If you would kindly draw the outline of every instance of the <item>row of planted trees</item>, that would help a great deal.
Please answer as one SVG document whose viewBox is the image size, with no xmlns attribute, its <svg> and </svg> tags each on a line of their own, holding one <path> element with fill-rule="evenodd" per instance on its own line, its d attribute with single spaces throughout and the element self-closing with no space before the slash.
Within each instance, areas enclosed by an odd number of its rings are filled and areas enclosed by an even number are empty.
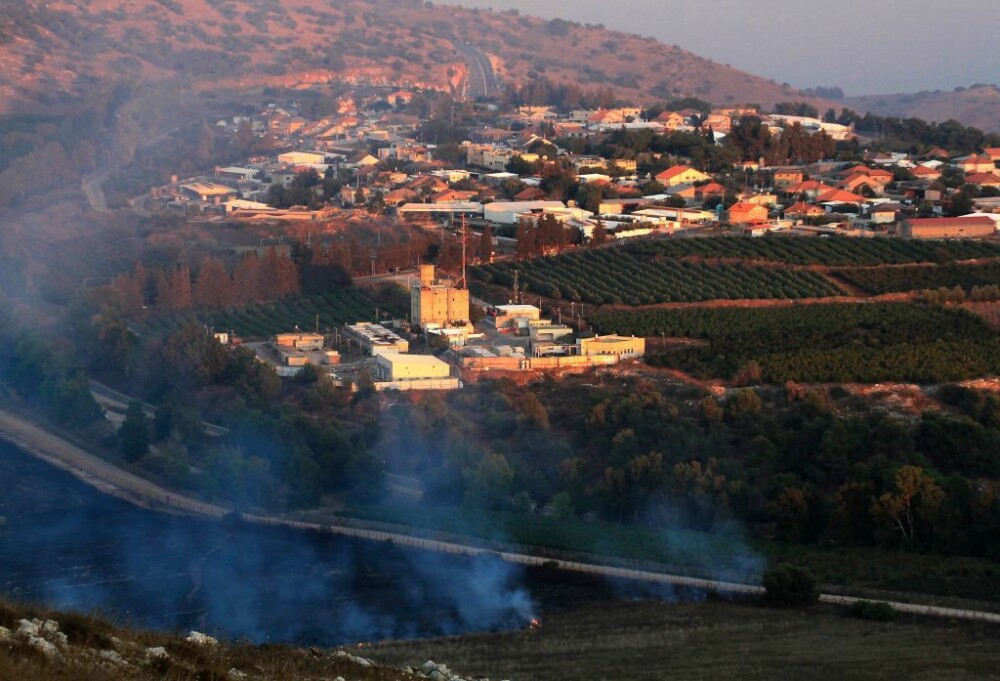
<svg viewBox="0 0 1000 681">
<path fill-rule="evenodd" d="M 194 273 L 188 265 L 180 264 L 170 268 L 147 268 L 141 263 L 137 263 L 132 272 L 121 274 L 113 279 L 111 287 L 120 294 L 125 310 L 131 314 L 150 304 L 161 309 L 174 311 L 197 307 L 221 307 L 271 301 L 301 292 L 300 266 L 287 256 L 270 249 L 262 257 L 252 252 L 240 260 L 230 272 L 219 258 L 207 255 Z"/>
</svg>

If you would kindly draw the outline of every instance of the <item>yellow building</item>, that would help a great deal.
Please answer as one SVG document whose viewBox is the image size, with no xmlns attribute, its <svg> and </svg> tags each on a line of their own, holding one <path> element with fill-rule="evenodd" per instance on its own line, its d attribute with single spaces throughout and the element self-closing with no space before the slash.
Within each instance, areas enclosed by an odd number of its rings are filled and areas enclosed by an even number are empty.
<svg viewBox="0 0 1000 681">
<path fill-rule="evenodd" d="M 429 325 L 449 326 L 454 322 L 463 322 L 469 320 L 469 292 L 467 288 L 457 288 L 453 281 L 435 280 L 435 269 L 433 265 L 421 265 L 420 270 L 420 279 L 411 286 L 411 320 L 422 327 Z"/>
<path fill-rule="evenodd" d="M 671 187 L 682 184 L 687 184 L 712 180 L 710 176 L 698 170 L 685 165 L 678 165 L 665 170 L 657 175 L 655 179 L 666 187 Z"/>
<path fill-rule="evenodd" d="M 605 335 L 592 338 L 582 338 L 578 340 L 579 354 L 584 356 L 607 355 L 613 355 L 622 359 L 626 359 L 645 356 L 645 337 L 629 337 L 613 335 Z"/>
<path fill-rule="evenodd" d="M 381 354 L 376 356 L 375 375 L 378 380 L 391 382 L 421 380 L 445 379 L 449 378 L 451 369 L 449 364 L 431 355 L 389 354 Z"/>
<path fill-rule="evenodd" d="M 271 340 L 272 347 L 277 348 L 297 350 L 302 351 L 319 350 L 323 348 L 325 340 L 323 335 L 312 333 L 297 332 L 291 333 L 276 334 Z"/>
</svg>

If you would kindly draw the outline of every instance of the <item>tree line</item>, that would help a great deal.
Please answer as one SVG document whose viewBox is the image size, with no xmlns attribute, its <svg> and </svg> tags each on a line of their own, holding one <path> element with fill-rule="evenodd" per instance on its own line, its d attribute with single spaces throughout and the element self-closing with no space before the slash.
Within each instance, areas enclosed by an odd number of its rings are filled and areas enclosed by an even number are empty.
<svg viewBox="0 0 1000 681">
<path fill-rule="evenodd" d="M 593 389 L 548 382 L 525 387 L 501 380 L 481 382 L 458 394 L 399 403 L 378 450 L 423 479 L 431 504 L 531 513 L 545 507 L 558 516 L 573 517 L 593 513 L 613 521 L 706 530 L 737 519 L 758 534 L 796 543 L 860 544 L 963 555 L 994 555 L 1000 547 L 1000 508 L 993 480 L 1000 472 L 992 453 L 1000 443 L 1000 397 L 956 388 L 962 394 L 948 398 L 956 410 L 924 413 L 913 419 L 902 419 L 854 399 L 841 389 L 808 389 L 795 384 L 771 390 L 738 390 L 722 398 L 657 385 L 645 379 L 629 379 Z"/>
</svg>

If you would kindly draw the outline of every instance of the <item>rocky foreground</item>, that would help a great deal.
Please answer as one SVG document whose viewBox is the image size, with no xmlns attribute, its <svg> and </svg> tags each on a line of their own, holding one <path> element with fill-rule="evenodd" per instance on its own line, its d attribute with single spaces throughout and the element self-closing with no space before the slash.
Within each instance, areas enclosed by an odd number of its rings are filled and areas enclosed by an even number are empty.
<svg viewBox="0 0 1000 681">
<path fill-rule="evenodd" d="M 196 631 L 178 635 L 120 629 L 97 617 L 72 613 L 59 614 L 8 603 L 0 603 L 0 679 L 16 679 L 20 681 L 56 681 L 84 679 L 95 681 L 129 680 L 214 681 L 375 681 L 430 679 L 434 681 L 469 681 L 450 671 L 446 665 L 428 661 L 417 667 L 396 668 L 383 665 L 343 649 L 300 648 L 272 645 L 224 644 L 212 636 Z"/>
</svg>

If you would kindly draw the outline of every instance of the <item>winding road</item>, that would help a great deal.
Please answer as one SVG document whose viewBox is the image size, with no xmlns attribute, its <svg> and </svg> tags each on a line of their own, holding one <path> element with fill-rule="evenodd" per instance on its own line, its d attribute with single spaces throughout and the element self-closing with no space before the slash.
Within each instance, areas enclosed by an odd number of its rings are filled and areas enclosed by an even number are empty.
<svg viewBox="0 0 1000 681">
<path fill-rule="evenodd" d="M 456 43 L 455 47 L 465 58 L 469 68 L 467 95 L 468 99 L 475 100 L 482 98 L 491 99 L 499 97 L 502 88 L 491 61 L 488 56 L 477 47 L 468 43 Z"/>
<path fill-rule="evenodd" d="M 104 461 L 57 435 L 13 412 L 0 409 L 0 436 L 40 459 L 69 472 L 82 481 L 105 493 L 142 507 L 206 518 L 217 519 L 230 515 L 232 509 L 207 503 L 167 490 Z M 417 549 L 464 556 L 491 555 L 510 563 L 531 566 L 551 565 L 559 569 L 608 577 L 692 588 L 718 593 L 760 595 L 765 590 L 760 586 L 590 563 L 552 559 L 512 550 L 501 550 L 451 541 L 443 541 L 394 532 L 347 525 L 297 521 L 279 517 L 240 513 L 243 522 L 326 533 L 373 541 L 386 542 Z M 913 603 L 888 602 L 896 611 L 932 617 L 967 620 L 1000 624 L 1000 613 L 960 609 Z M 863 599 L 848 596 L 821 594 L 820 601 L 828 604 L 849 605 Z"/>
</svg>

